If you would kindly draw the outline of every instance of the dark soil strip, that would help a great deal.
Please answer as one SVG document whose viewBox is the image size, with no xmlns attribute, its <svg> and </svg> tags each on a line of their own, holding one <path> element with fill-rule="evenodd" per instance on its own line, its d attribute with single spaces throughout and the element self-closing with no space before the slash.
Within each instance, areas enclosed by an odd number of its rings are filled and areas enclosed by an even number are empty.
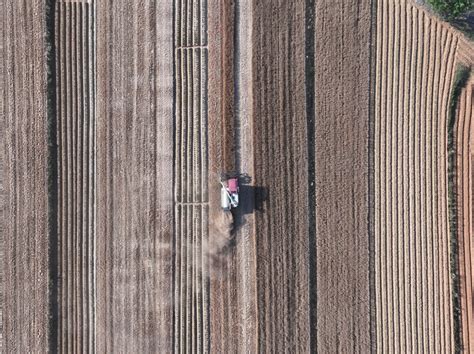
<svg viewBox="0 0 474 354">
<path fill-rule="evenodd" d="M 450 101 L 448 116 L 448 197 L 449 222 L 450 236 L 450 247 L 451 251 L 450 258 L 451 267 L 450 267 L 452 283 L 453 319 L 453 325 L 455 348 L 456 353 L 462 352 L 462 334 L 461 315 L 460 292 L 459 261 L 458 228 L 457 202 L 456 187 L 456 157 L 457 155 L 455 133 L 454 128 L 456 123 L 458 103 L 460 95 L 470 76 L 470 68 L 463 65 L 459 65 L 456 70 Z"/>
<path fill-rule="evenodd" d="M 306 98 L 307 136 L 308 170 L 308 215 L 309 259 L 309 312 L 310 334 L 310 346 L 311 352 L 317 352 L 317 281 L 316 273 L 317 269 L 316 254 L 316 194 L 315 171 L 315 66 L 315 0 L 306 0 L 305 17 L 305 76 Z"/>
<path fill-rule="evenodd" d="M 49 349 L 51 353 L 57 352 L 58 336 L 59 301 L 58 297 L 59 281 L 59 276 L 58 249 L 59 245 L 58 238 L 58 187 L 57 183 L 58 175 L 57 113 L 56 84 L 56 56 L 55 33 L 56 12 L 55 11 L 55 0 L 46 0 L 46 30 L 47 62 L 47 86 L 48 140 L 48 203 L 49 251 L 49 314 L 50 318 L 48 332 Z"/>
<path fill-rule="evenodd" d="M 369 129 L 368 146 L 368 224 L 369 264 L 370 323 L 370 340 L 371 352 L 375 353 L 377 351 L 376 326 L 376 313 L 375 280 L 375 232 L 374 228 L 375 222 L 375 216 L 374 209 L 375 203 L 374 199 L 375 193 L 375 169 L 374 171 L 375 161 L 374 153 L 375 145 L 375 84 L 376 76 L 375 71 L 376 65 L 376 45 L 377 35 L 376 31 L 377 17 L 377 0 L 372 0 L 371 5 L 370 51 L 369 58 L 370 58 L 369 67 L 369 114 L 368 127 Z"/>
</svg>

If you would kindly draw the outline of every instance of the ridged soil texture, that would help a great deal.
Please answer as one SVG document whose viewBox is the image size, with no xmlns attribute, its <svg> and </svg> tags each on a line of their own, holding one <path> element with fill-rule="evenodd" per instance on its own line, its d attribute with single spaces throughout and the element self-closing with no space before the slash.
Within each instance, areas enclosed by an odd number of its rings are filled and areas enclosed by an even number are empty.
<svg viewBox="0 0 474 354">
<path fill-rule="evenodd" d="M 45 1 L 0 1 L 0 25 L 2 36 L 0 47 L 0 156 L 1 160 L 0 177 L 0 270 L 1 276 L 0 297 L 0 352 L 7 353 L 48 352 L 50 315 L 49 306 L 49 282 L 48 277 L 50 264 L 49 251 L 49 216 L 52 211 L 48 198 L 48 179 L 49 171 L 48 150 L 48 126 L 49 120 L 47 106 L 48 99 L 47 88 L 46 24 L 47 11 Z"/>
<path fill-rule="evenodd" d="M 452 28 L 409 1 L 382 0 L 377 3 L 375 102 L 374 190 L 375 214 L 375 277 L 376 343 L 378 352 L 451 352 L 455 349 L 452 292 L 450 257 L 451 257 L 448 201 L 448 149 L 447 142 L 449 101 L 456 60 L 459 36 Z"/>
<path fill-rule="evenodd" d="M 207 108 L 206 104 L 207 92 L 208 53 L 207 42 L 207 4 L 206 0 L 198 1 L 175 0 L 175 76 L 176 92 L 175 119 L 175 187 L 174 191 L 175 205 L 175 260 L 174 309 L 175 352 L 209 352 L 209 346 L 209 289 L 208 270 L 205 251 L 208 239 L 208 176 Z"/>
<path fill-rule="evenodd" d="M 95 1 L 79 2 L 60 1 L 56 3 L 56 67 L 58 147 L 58 218 L 59 300 L 58 349 L 63 352 L 87 352 L 95 350 L 95 228 L 96 220 L 95 216 L 96 174 L 95 167 L 96 135 L 96 108 L 95 103 L 96 87 L 95 64 L 96 60 L 95 41 Z"/>
</svg>

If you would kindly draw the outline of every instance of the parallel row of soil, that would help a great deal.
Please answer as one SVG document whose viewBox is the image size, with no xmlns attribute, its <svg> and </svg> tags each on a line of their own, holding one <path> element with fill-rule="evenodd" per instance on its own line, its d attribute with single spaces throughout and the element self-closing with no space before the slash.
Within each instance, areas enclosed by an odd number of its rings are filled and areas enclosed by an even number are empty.
<svg viewBox="0 0 474 354">
<path fill-rule="evenodd" d="M 452 187 L 456 196 L 457 208 L 456 207 L 457 235 L 459 254 L 459 264 L 460 296 L 462 343 L 464 351 L 470 354 L 474 349 L 474 271 L 474 224 L 473 220 L 474 212 L 474 179 L 473 156 L 474 130 L 474 104 L 473 100 L 474 80 L 471 79 L 461 93 L 458 104 L 456 121 L 453 133 L 455 148 L 455 167 L 456 171 Z"/>
<path fill-rule="evenodd" d="M 2 275 L 1 290 L 2 298 L 1 305 L 0 352 L 7 353 L 48 352 L 49 308 L 49 282 L 48 278 L 50 257 L 48 253 L 50 205 L 48 199 L 48 129 L 46 56 L 45 51 L 46 16 L 47 12 L 45 1 L 13 1 L 1 0 L 0 5 L 0 31 L 2 35 L 0 43 L 0 145 L 2 164 L 0 182 L 2 191 L 0 206 L 0 248 L 3 255 L 0 265 Z"/>
<path fill-rule="evenodd" d="M 253 93 L 253 147 L 254 155 L 255 215 L 257 318 L 257 352 L 310 352 L 310 325 L 308 320 L 309 292 L 308 197 L 307 128 L 305 81 L 305 0 L 283 1 L 266 0 L 254 2 L 253 9 L 252 37 L 253 61 L 252 65 Z"/>
<path fill-rule="evenodd" d="M 369 185 L 370 177 L 370 147 L 369 132 L 371 120 L 371 72 L 372 24 L 374 20 L 370 1 L 325 0 L 315 2 L 315 35 L 314 66 L 315 74 L 314 91 L 315 109 L 314 121 L 308 122 L 314 128 L 314 141 L 308 140 L 309 147 L 315 153 L 314 180 L 308 186 L 315 184 L 315 243 L 310 251 L 314 258 L 309 261 L 317 263 L 310 277 L 316 292 L 310 311 L 315 311 L 311 319 L 317 331 L 310 333 L 319 352 L 369 352 L 371 347 L 371 293 L 369 287 L 370 271 L 371 203 Z"/>
<path fill-rule="evenodd" d="M 208 242 L 208 195 L 207 88 L 207 34 L 206 30 L 207 16 L 207 1 L 188 1 L 176 0 L 175 5 L 175 78 L 176 89 L 175 122 L 175 187 L 174 191 L 175 205 L 175 218 L 174 247 L 175 251 L 174 286 L 174 352 L 209 352 L 209 280 L 206 249 Z"/>
<path fill-rule="evenodd" d="M 95 347 L 95 222 L 95 185 L 96 123 L 95 100 L 96 91 L 94 30 L 95 24 L 95 4 L 83 2 L 57 2 L 56 7 L 57 100 L 58 124 L 57 142 L 59 147 L 58 156 L 58 220 L 59 298 L 58 349 L 63 352 L 72 352 L 93 351 Z"/>
<path fill-rule="evenodd" d="M 96 352 L 101 353 L 117 352 L 126 353 L 172 353 L 174 348 L 173 328 L 174 248 L 174 193 L 173 188 L 174 154 L 174 91 L 173 2 L 168 0 L 146 1 L 124 0 L 102 0 L 97 2 L 97 187 L 96 193 L 97 226 L 96 262 L 97 266 L 96 337 Z"/>
<path fill-rule="evenodd" d="M 450 240 L 448 219 L 447 170 L 447 113 L 458 38 L 446 25 L 406 1 L 382 0 L 378 4 L 375 104 L 375 264 L 376 328 L 377 351 L 382 352 L 449 352 L 454 351 L 450 264 Z"/>
</svg>

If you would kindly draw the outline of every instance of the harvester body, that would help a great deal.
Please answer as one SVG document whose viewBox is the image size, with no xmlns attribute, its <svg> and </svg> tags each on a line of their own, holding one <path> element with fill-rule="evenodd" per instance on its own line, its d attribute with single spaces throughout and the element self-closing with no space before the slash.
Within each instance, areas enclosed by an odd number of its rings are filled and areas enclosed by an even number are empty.
<svg viewBox="0 0 474 354">
<path fill-rule="evenodd" d="M 221 181 L 221 206 L 224 211 L 229 211 L 233 208 L 237 207 L 239 203 L 239 197 L 238 192 L 239 194 L 238 177 L 227 178 L 229 179 Z"/>
</svg>

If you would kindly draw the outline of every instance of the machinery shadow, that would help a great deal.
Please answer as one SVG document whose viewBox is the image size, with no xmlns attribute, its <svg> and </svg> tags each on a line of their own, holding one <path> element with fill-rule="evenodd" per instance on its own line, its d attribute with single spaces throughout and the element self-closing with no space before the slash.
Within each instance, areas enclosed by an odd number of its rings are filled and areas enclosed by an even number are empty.
<svg viewBox="0 0 474 354">
<path fill-rule="evenodd" d="M 235 240 L 235 236 L 246 222 L 246 215 L 252 214 L 257 211 L 263 211 L 265 201 L 268 200 L 268 187 L 250 185 L 251 181 L 251 177 L 245 174 L 239 175 L 239 207 L 232 211 L 234 220 L 232 234 L 232 239 Z"/>
</svg>

